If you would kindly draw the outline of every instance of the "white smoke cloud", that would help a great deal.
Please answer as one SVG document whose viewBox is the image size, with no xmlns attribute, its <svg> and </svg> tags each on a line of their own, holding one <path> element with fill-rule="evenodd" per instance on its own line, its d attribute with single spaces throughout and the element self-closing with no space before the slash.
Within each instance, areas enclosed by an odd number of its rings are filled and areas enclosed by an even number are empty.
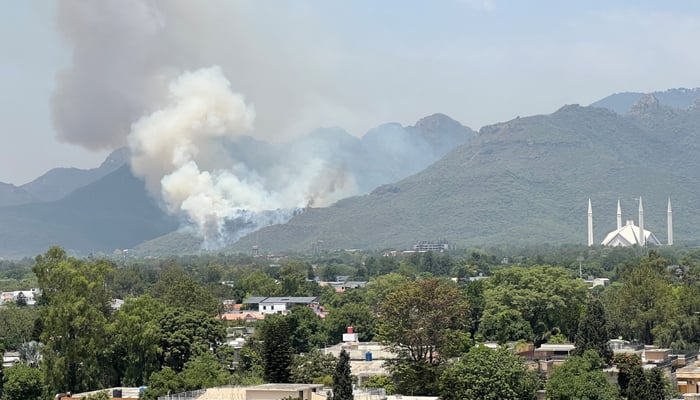
<svg viewBox="0 0 700 400">
<path fill-rule="evenodd" d="M 278 164 L 263 171 L 255 171 L 249 166 L 231 159 L 229 154 L 223 150 L 222 141 L 233 142 L 252 130 L 255 113 L 252 106 L 247 105 L 242 95 L 234 93 L 219 67 L 212 67 L 182 74 L 170 84 L 167 105 L 134 123 L 127 140 L 132 153 L 132 169 L 136 175 L 143 177 L 149 190 L 162 198 L 169 212 L 181 216 L 196 227 L 208 247 L 218 247 L 262 226 L 286 222 L 298 210 L 309 205 L 324 206 L 356 192 L 354 182 L 341 168 L 331 166 L 322 159 L 292 157 L 278 160 Z"/>
</svg>

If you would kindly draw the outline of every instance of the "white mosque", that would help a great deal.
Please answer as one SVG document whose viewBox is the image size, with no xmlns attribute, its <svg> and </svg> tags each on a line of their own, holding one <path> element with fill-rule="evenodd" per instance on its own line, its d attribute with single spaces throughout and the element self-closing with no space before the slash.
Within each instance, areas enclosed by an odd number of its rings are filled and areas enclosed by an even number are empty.
<svg viewBox="0 0 700 400">
<path fill-rule="evenodd" d="M 614 247 L 618 246 L 627 247 L 637 245 L 642 247 L 647 246 L 657 246 L 662 244 L 652 232 L 644 229 L 644 221 L 643 204 L 640 196 L 639 201 L 638 227 L 635 225 L 633 220 L 627 220 L 625 225 L 622 224 L 622 215 L 619 199 L 617 205 L 617 228 L 606 235 L 605 239 L 601 243 L 600 245 Z M 668 245 L 673 245 L 672 213 L 671 202 L 669 197 L 668 202 L 667 213 Z M 591 201 L 589 198 L 588 205 L 588 246 L 593 246 L 594 242 L 593 237 L 592 210 Z"/>
</svg>

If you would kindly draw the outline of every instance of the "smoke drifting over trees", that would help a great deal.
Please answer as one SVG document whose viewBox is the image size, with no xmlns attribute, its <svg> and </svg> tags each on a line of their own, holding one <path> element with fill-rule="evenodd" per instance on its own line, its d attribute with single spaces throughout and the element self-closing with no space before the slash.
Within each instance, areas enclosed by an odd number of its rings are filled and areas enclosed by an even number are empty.
<svg viewBox="0 0 700 400">
<path fill-rule="evenodd" d="M 188 221 L 194 224 L 208 246 L 225 244 L 227 236 L 226 221 L 238 221 L 237 236 L 270 223 L 283 223 L 298 209 L 312 203 L 323 206 L 349 194 L 338 175 L 332 168 L 326 168 L 324 160 L 308 158 L 304 164 L 288 165 L 281 159 L 278 168 L 269 169 L 270 175 L 263 175 L 228 157 L 221 144 L 221 140 L 231 141 L 251 130 L 254 117 L 253 108 L 245 104 L 243 97 L 230 91 L 230 83 L 222 74 L 220 68 L 214 67 L 185 73 L 170 85 L 170 96 L 166 106 L 134 123 L 128 142 L 132 152 L 132 171 L 146 179 L 147 187 L 156 194 L 160 194 L 169 212 L 184 215 Z"/>
<path fill-rule="evenodd" d="M 332 73 L 337 62 L 330 41 L 310 35 L 313 18 L 306 18 L 304 7 L 220 2 L 195 3 L 186 1 L 110 0 L 95 2 L 68 0 L 58 3 L 57 26 L 73 49 L 72 65 L 58 75 L 58 84 L 52 98 L 52 121 L 61 140 L 91 149 L 111 149 L 128 144 L 132 154 L 131 164 L 134 174 L 144 179 L 151 194 L 203 238 L 206 247 L 219 247 L 263 226 L 287 222 L 300 208 L 327 206 L 344 197 L 368 191 L 381 184 L 390 183 L 420 170 L 456 145 L 463 143 L 473 132 L 450 120 L 448 140 L 434 136 L 446 117 L 437 117 L 437 129 L 429 125 L 406 129 L 395 123 L 374 128 L 362 141 L 340 129 L 322 129 L 295 140 L 321 121 L 353 127 L 358 114 L 365 112 L 354 97 L 337 92 Z M 258 22 L 264 19 L 267 27 L 293 17 L 307 22 L 290 31 L 261 29 Z"/>
</svg>

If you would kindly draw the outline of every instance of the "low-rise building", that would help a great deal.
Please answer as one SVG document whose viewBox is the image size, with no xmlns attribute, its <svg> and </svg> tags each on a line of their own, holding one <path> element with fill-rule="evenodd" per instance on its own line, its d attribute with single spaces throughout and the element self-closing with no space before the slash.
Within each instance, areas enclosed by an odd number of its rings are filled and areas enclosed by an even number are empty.
<svg viewBox="0 0 700 400">
<path fill-rule="evenodd" d="M 33 288 L 25 290 L 13 291 L 2 292 L 0 295 L 0 305 L 12 302 L 13 303 L 24 302 L 25 306 L 26 305 L 32 306 L 36 304 L 36 298 L 41 294 L 41 290 L 37 288 Z"/>
<path fill-rule="evenodd" d="M 263 314 L 286 314 L 295 306 L 305 306 L 318 307 L 318 297 L 251 297 L 243 301 L 243 304 L 246 304 L 253 308 L 257 306 L 257 311 Z"/>
</svg>

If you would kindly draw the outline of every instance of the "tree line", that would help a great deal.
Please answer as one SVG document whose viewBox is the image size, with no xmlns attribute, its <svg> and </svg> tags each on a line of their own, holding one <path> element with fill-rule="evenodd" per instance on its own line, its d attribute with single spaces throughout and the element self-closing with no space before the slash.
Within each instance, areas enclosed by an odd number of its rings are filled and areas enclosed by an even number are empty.
<svg viewBox="0 0 700 400">
<path fill-rule="evenodd" d="M 354 326 L 362 341 L 378 340 L 390 345 L 398 358 L 389 363 L 390 377 L 371 379 L 369 384 L 400 393 L 451 396 L 450 391 L 461 387 L 460 398 L 487 398 L 486 392 L 528 399 L 538 389 L 546 388 L 551 396 L 566 387 L 569 392 L 590 390 L 591 382 L 598 382 L 601 366 L 615 363 L 627 368 L 635 387 L 660 387 L 658 376 L 639 375 L 634 362 L 614 361 L 603 343 L 614 336 L 681 350 L 700 347 L 699 302 L 700 272 L 693 254 L 667 259 L 654 250 L 643 256 L 608 250 L 607 255 L 617 260 L 613 267 L 604 266 L 614 283 L 606 288 L 589 289 L 577 276 L 578 265 L 562 261 L 561 266 L 539 265 L 535 261 L 555 261 L 545 257 L 526 257 L 521 266 L 503 262 L 499 258 L 476 250 L 457 256 L 427 253 L 398 258 L 376 256 L 327 258 L 320 264 L 294 259 L 273 267 L 248 258 L 248 264 L 229 263 L 223 258 L 146 261 L 141 265 L 122 265 L 105 259 L 72 257 L 55 247 L 35 259 L 31 269 L 43 293 L 36 308 L 11 305 L 0 309 L 0 336 L 4 348 L 15 350 L 34 342 L 34 354 L 41 353 L 41 362 L 30 363 L 31 348 L 23 358 L 26 363 L 7 369 L 1 379 L 5 398 L 39 398 L 70 390 L 76 392 L 115 386 L 149 386 L 145 398 L 154 398 L 161 394 L 224 384 L 249 384 L 276 381 L 333 383 L 338 360 L 319 351 L 325 345 L 339 343 L 346 326 Z M 216 317 L 222 312 L 221 300 L 273 295 L 288 296 L 317 296 L 329 315 L 322 321 L 309 307 L 294 308 L 288 315 L 266 318 L 238 354 L 224 344 L 227 324 Z M 476 345 L 487 340 L 499 342 L 524 341 L 535 343 L 570 341 L 577 344 L 577 354 L 546 381 L 526 369 L 523 360 L 504 349 L 492 350 Z M 349 272 L 352 279 L 368 278 L 370 285 L 341 293 L 320 286 L 311 279 L 328 270 Z M 611 396 L 634 398 L 622 384 L 615 387 L 593 384 Z M 24 393 L 17 397 L 15 387 L 41 387 L 41 393 Z M 127 299 L 118 311 L 110 306 L 115 296 Z M 465 279 L 481 274 L 490 278 L 481 280 Z M 494 391 L 496 387 L 509 388 L 507 392 Z M 273 343 L 284 347 L 271 349 Z"/>
</svg>

